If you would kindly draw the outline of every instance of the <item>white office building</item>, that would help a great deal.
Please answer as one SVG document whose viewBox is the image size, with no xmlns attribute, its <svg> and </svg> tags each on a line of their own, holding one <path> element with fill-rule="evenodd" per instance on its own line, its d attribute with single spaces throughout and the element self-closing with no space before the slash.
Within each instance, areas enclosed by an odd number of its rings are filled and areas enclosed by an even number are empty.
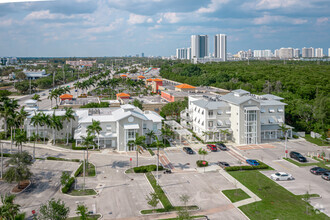
<svg viewBox="0 0 330 220">
<path fill-rule="evenodd" d="M 314 57 L 314 48 L 310 47 L 312 48 L 308 48 L 304 47 L 303 49 L 302 47 L 302 57 L 305 58 L 309 58 Z"/>
<path fill-rule="evenodd" d="M 328 48 L 328 57 L 330 57 L 330 48 Z"/>
<path fill-rule="evenodd" d="M 253 52 L 253 56 L 256 58 L 271 58 L 273 55 L 271 51 L 272 50 L 254 50 Z"/>
<path fill-rule="evenodd" d="M 323 52 L 323 48 L 315 48 L 315 57 L 320 58 L 322 58 L 324 56 Z"/>
<path fill-rule="evenodd" d="M 201 138 L 207 142 L 230 140 L 238 144 L 256 144 L 273 140 L 283 136 L 282 132 L 278 130 L 280 126 L 285 123 L 284 108 L 286 104 L 282 102 L 283 98 L 269 94 L 259 96 L 250 93 L 244 90 L 239 89 L 222 96 L 189 96 L 188 103 L 188 108 L 181 112 L 181 124 L 186 127 L 191 129 Z M 286 126 L 289 128 L 288 137 L 292 137 L 292 127 Z"/>
<path fill-rule="evenodd" d="M 192 35 L 191 38 L 191 58 L 203 58 L 207 56 L 208 56 L 209 52 L 208 47 L 208 36 L 206 35 Z"/>
<path fill-rule="evenodd" d="M 191 48 L 180 48 L 176 49 L 176 58 L 179 59 L 192 59 L 190 58 L 191 56 Z"/>
<path fill-rule="evenodd" d="M 215 58 L 219 58 L 223 61 L 226 61 L 227 59 L 227 38 L 225 34 L 218 34 L 214 36 L 214 56 Z"/>
<path fill-rule="evenodd" d="M 279 51 L 279 58 L 282 59 L 292 59 L 293 57 L 293 52 L 294 54 L 293 49 L 294 48 L 280 48 Z"/>
</svg>

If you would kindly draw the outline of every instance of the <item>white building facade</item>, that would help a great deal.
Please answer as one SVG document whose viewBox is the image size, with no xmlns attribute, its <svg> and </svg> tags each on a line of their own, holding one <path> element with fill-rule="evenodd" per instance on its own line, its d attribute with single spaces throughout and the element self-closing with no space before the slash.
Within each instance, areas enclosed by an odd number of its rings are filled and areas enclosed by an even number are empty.
<svg viewBox="0 0 330 220">
<path fill-rule="evenodd" d="M 208 48 L 208 35 L 192 35 L 191 38 L 191 58 L 203 58 L 207 56 L 208 56 L 209 51 Z"/>
<path fill-rule="evenodd" d="M 285 123 L 284 112 L 285 103 L 281 102 L 282 98 L 270 94 L 259 96 L 250 93 L 244 90 L 239 89 L 225 95 L 221 96 L 208 97 L 204 96 L 190 96 L 188 100 L 188 108 L 181 113 L 182 125 L 193 130 L 198 136 L 208 142 L 231 140 L 238 144 L 257 144 L 282 137 L 283 135 L 279 129 L 280 125 Z M 292 136 L 291 127 L 288 126 L 290 130 L 288 137 Z"/>
<path fill-rule="evenodd" d="M 218 34 L 214 36 L 214 56 L 215 58 L 219 58 L 223 61 L 226 61 L 227 59 L 227 36 L 224 34 Z"/>
</svg>

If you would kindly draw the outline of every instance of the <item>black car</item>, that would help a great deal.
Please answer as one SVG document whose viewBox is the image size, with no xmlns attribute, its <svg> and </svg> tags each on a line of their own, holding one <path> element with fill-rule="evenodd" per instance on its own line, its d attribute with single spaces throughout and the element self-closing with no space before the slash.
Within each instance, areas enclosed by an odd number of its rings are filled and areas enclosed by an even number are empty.
<svg viewBox="0 0 330 220">
<path fill-rule="evenodd" d="M 316 175 L 320 175 L 324 173 L 328 172 L 330 171 L 326 169 L 321 167 L 313 167 L 315 168 L 311 168 L 310 171 L 312 173 Z"/>
<path fill-rule="evenodd" d="M 183 151 L 184 151 L 188 154 L 194 154 L 194 151 L 189 147 L 183 147 Z"/>
<path fill-rule="evenodd" d="M 217 166 L 218 165 L 223 168 L 230 167 L 230 165 L 226 162 L 219 162 L 221 161 L 217 162 Z"/>
<path fill-rule="evenodd" d="M 228 150 L 228 149 L 225 144 L 221 143 L 217 143 L 216 146 L 220 149 L 218 150 L 223 150 L 224 151 Z"/>
<path fill-rule="evenodd" d="M 322 174 L 322 178 L 326 180 L 330 181 L 330 171 L 328 172 L 326 172 Z"/>
<path fill-rule="evenodd" d="M 307 160 L 304 156 L 297 152 L 291 151 L 290 153 L 290 157 L 297 160 L 297 161 L 302 162 L 307 162 Z"/>
</svg>

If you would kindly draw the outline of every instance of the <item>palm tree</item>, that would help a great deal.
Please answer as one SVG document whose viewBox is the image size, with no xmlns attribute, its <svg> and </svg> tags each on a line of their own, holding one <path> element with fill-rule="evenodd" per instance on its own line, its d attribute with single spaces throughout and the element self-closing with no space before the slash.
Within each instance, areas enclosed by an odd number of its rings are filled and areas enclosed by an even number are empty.
<svg viewBox="0 0 330 220">
<path fill-rule="evenodd" d="M 35 149 L 36 141 L 38 137 L 35 133 L 34 131 L 31 137 L 32 137 L 32 139 L 36 140 L 34 141 L 33 152 L 33 161 L 35 161 Z"/>
<path fill-rule="evenodd" d="M 95 148 L 95 144 L 94 139 L 95 139 L 95 135 L 91 135 L 91 134 L 92 133 L 88 132 L 86 137 L 81 136 L 82 140 L 82 141 L 81 145 L 85 147 L 86 147 L 87 153 L 87 171 L 88 169 L 88 149 L 90 146 L 94 146 L 92 147 Z"/>
<path fill-rule="evenodd" d="M 1 195 L 1 201 L 2 205 L 0 208 L 0 216 L 4 219 L 16 219 L 15 217 L 19 214 L 20 206 L 21 205 L 15 204 L 14 205 L 14 200 L 16 196 L 15 195 L 11 195 L 3 194 L 5 195 Z"/>
<path fill-rule="evenodd" d="M 95 135 L 97 135 L 98 141 L 98 148 L 100 148 L 99 136 L 100 132 L 101 130 L 102 132 L 102 129 L 100 125 L 100 121 L 92 120 L 92 124 L 87 127 L 87 132 L 89 133 L 93 133 L 95 137 Z M 93 148 L 94 150 L 95 148 L 95 144 Z"/>
<path fill-rule="evenodd" d="M 0 106 L 0 116 L 4 119 L 4 123 L 5 137 L 7 137 L 7 128 L 8 130 L 7 120 L 10 114 L 11 114 L 19 107 L 18 102 L 17 100 L 7 98 L 2 98 L 3 103 Z"/>
<path fill-rule="evenodd" d="M 202 136 L 206 137 L 205 138 L 205 143 L 207 141 L 207 137 L 211 135 L 211 131 L 202 131 Z"/>
<path fill-rule="evenodd" d="M 46 126 L 49 126 L 50 124 L 50 116 L 44 113 L 44 112 L 42 113 L 41 114 L 41 124 L 43 131 L 43 135 L 44 145 L 45 143 L 45 130 Z"/>
<path fill-rule="evenodd" d="M 59 131 L 59 130 L 63 129 L 62 120 L 61 122 L 61 117 L 55 115 L 55 110 L 50 118 L 50 126 L 53 130 L 53 145 L 57 144 L 56 143 L 56 134 L 55 130 Z"/>
<path fill-rule="evenodd" d="M 152 130 L 150 130 L 150 131 L 146 133 L 146 135 L 148 138 L 148 143 L 151 144 L 151 143 L 156 136 L 155 132 Z"/>
<path fill-rule="evenodd" d="M 52 101 L 54 98 L 56 101 L 56 106 L 57 104 L 57 91 L 58 90 L 54 89 L 50 91 L 52 92 L 49 93 L 48 99 L 50 99 L 51 101 L 51 109 L 52 107 Z"/>
<path fill-rule="evenodd" d="M 143 147 L 145 147 L 145 141 L 146 137 L 144 136 L 140 136 L 137 132 L 136 135 L 135 140 L 132 140 L 127 143 L 128 146 L 133 146 L 133 147 L 135 146 L 137 161 L 137 165 L 136 165 L 138 168 L 138 154 L 142 152 L 143 152 Z"/>
<path fill-rule="evenodd" d="M 35 139 L 35 143 L 39 137 L 39 126 L 42 125 L 42 120 L 41 116 L 42 117 L 40 112 L 36 113 L 36 111 L 34 115 L 31 119 L 30 124 L 34 125 L 33 126 L 33 127 L 37 127 L 37 138 Z"/>
<path fill-rule="evenodd" d="M 14 113 L 10 114 L 7 120 L 7 124 L 10 128 L 11 144 L 11 148 L 10 152 L 12 153 L 12 147 L 15 134 L 14 136 L 13 134 L 13 129 L 15 132 L 17 125 L 19 125 L 18 121 L 16 120 L 18 119 L 17 114 L 16 112 L 12 112 Z"/>
<path fill-rule="evenodd" d="M 23 143 L 26 143 L 27 142 L 26 131 L 23 130 L 19 130 L 15 137 L 16 146 L 19 148 L 20 145 L 21 148 L 20 152 L 22 152 L 22 147 Z"/>
<path fill-rule="evenodd" d="M 164 138 L 163 137 L 163 141 L 165 144 L 165 139 L 167 140 L 168 138 L 173 137 L 174 133 L 170 128 L 164 126 L 161 130 L 161 132 Z"/>
<path fill-rule="evenodd" d="M 13 166 L 9 167 L 4 175 L 4 179 L 9 183 L 13 182 L 17 182 L 18 184 L 18 189 L 20 189 L 20 185 L 21 181 L 23 181 L 29 179 L 32 175 L 28 166 L 32 164 L 32 159 L 30 155 L 26 152 L 22 152 L 20 153 L 16 153 L 11 155 L 11 159 L 7 162 Z"/>
<path fill-rule="evenodd" d="M 205 149 L 201 148 L 198 150 L 198 154 L 203 156 L 203 160 L 205 160 L 205 156 L 209 154 L 208 153 Z"/>
<path fill-rule="evenodd" d="M 227 140 L 227 135 L 231 134 L 230 133 L 227 128 L 226 130 L 225 128 L 225 130 L 220 130 L 221 134 L 224 135 L 225 139 L 225 143 Z"/>
<path fill-rule="evenodd" d="M 38 94 L 34 94 L 34 97 L 33 95 L 32 99 L 37 101 L 38 104 L 41 100 L 40 97 L 40 95 Z M 39 108 L 39 103 L 38 106 Z"/>
<path fill-rule="evenodd" d="M 25 112 L 25 107 L 23 106 L 20 110 L 17 115 L 18 121 L 20 122 L 20 126 L 21 130 L 23 129 L 24 125 L 24 121 L 27 117 L 28 115 L 29 117 L 29 114 L 26 110 Z"/>
<path fill-rule="evenodd" d="M 64 110 L 65 108 L 65 113 L 62 117 L 63 121 L 67 121 L 67 132 L 66 130 L 67 143 L 66 143 L 68 146 L 69 142 L 69 133 L 72 139 L 72 121 L 75 120 L 75 116 L 74 115 L 75 113 L 70 106 L 70 108 L 65 107 Z M 68 134 L 68 130 L 69 124 L 70 122 L 70 131 Z"/>
<path fill-rule="evenodd" d="M 159 140 L 157 136 L 155 136 L 155 142 L 154 142 L 157 148 L 157 182 L 159 178 L 158 171 L 159 167 L 158 169 L 159 165 L 159 149 L 160 147 L 163 148 L 166 146 L 160 141 Z"/>
<path fill-rule="evenodd" d="M 284 123 L 282 123 L 278 130 L 282 132 L 283 135 L 284 133 L 285 139 L 285 158 L 287 158 L 287 135 L 289 128 L 288 129 Z"/>
</svg>

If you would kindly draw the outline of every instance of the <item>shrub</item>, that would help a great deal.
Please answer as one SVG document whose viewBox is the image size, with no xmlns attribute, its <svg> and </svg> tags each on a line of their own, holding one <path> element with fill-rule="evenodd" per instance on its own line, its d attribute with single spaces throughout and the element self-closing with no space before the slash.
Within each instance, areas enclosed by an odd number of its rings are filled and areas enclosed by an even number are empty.
<svg viewBox="0 0 330 220">
<path fill-rule="evenodd" d="M 86 150 L 88 148 L 85 147 L 77 147 L 74 145 L 76 144 L 72 145 L 72 150 Z M 90 148 L 89 146 L 88 149 L 93 149 L 92 145 Z"/>
<path fill-rule="evenodd" d="M 105 108 L 109 107 L 110 104 L 107 102 L 103 102 L 99 103 L 89 103 L 85 105 L 79 107 L 82 108 Z"/>
<path fill-rule="evenodd" d="M 72 185 L 75 181 L 75 178 L 73 177 L 71 177 L 68 181 L 66 185 L 62 188 L 62 193 L 66 193 L 71 189 Z"/>
<path fill-rule="evenodd" d="M 150 149 L 148 149 L 149 152 L 151 156 L 154 156 L 155 155 L 153 151 Z"/>
<path fill-rule="evenodd" d="M 267 169 L 271 168 L 267 165 L 259 161 L 258 161 L 260 165 L 256 166 L 247 166 L 249 165 L 243 166 L 238 166 L 226 167 L 225 170 L 228 171 L 232 171 L 247 170 L 254 170 L 263 169 Z"/>
<path fill-rule="evenodd" d="M 157 170 L 157 166 L 155 165 L 145 165 L 147 166 L 134 167 L 133 169 L 135 173 L 145 173 L 153 171 L 156 171 Z M 164 169 L 162 166 L 159 166 L 158 169 L 160 171 Z"/>
<path fill-rule="evenodd" d="M 296 139 L 300 138 L 296 135 L 291 136 L 295 139 Z"/>
<path fill-rule="evenodd" d="M 204 160 L 198 160 L 197 159 L 196 163 L 198 167 L 207 167 L 208 166 L 208 162 Z M 204 166 L 203 162 L 205 161 L 206 162 Z"/>
</svg>

